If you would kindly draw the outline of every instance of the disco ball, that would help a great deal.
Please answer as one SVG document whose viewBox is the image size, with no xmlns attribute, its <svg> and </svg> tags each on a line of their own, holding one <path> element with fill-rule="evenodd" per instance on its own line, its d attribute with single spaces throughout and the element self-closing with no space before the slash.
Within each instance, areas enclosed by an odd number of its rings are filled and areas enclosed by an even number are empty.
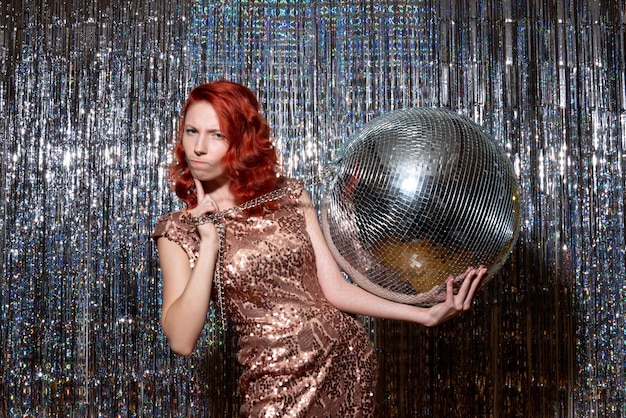
<svg viewBox="0 0 626 418">
<path fill-rule="evenodd" d="M 331 164 L 323 186 L 322 213 L 322 227 L 331 249 L 341 268 L 361 287 L 384 298 L 407 304 L 430 306 L 446 299 L 446 278 L 459 276 L 469 267 L 488 267 L 486 283 L 506 260 L 517 238 L 520 225 L 520 204 L 519 189 L 510 161 L 500 148 L 473 121 L 447 110 L 431 108 L 414 108 L 390 112 L 376 118 L 350 137 L 338 160 Z M 461 285 L 459 278 L 455 283 L 456 289 Z"/>
</svg>

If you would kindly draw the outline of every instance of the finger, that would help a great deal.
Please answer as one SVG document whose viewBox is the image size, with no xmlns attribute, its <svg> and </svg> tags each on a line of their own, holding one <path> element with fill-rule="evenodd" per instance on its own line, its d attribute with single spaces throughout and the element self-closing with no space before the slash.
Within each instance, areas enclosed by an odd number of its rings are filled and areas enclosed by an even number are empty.
<svg viewBox="0 0 626 418">
<path fill-rule="evenodd" d="M 452 308 L 457 314 L 463 310 L 463 306 L 466 295 L 465 297 L 466 290 L 466 286 L 462 286 L 455 295 L 454 290 L 455 281 L 453 278 L 449 278 L 447 285 L 447 296 Z"/>
<path fill-rule="evenodd" d="M 458 276 L 463 278 L 463 281 L 459 290 L 456 297 L 464 299 L 466 298 L 472 283 L 475 276 L 475 270 L 470 267 L 462 274 L 464 275 Z"/>
<path fill-rule="evenodd" d="M 455 278 L 451 277 L 447 280 L 446 287 L 446 297 L 447 301 L 454 303 L 454 297 L 455 299 L 454 290 L 454 279 Z"/>
<path fill-rule="evenodd" d="M 482 267 L 478 270 L 476 279 L 475 279 L 472 287 L 477 290 L 486 278 L 487 278 L 488 274 L 488 269 L 483 267 Z"/>
<path fill-rule="evenodd" d="M 471 286 L 468 292 L 466 299 L 464 303 L 464 310 L 468 310 L 470 309 L 476 294 L 481 285 L 483 280 L 487 273 L 487 268 L 482 267 L 476 271 L 476 274 L 472 281 Z"/>
<path fill-rule="evenodd" d="M 204 189 L 202 184 L 198 179 L 194 178 L 194 182 L 196 190 L 197 198 L 198 202 L 199 202 L 204 198 L 205 192 L 204 194 Z"/>
</svg>

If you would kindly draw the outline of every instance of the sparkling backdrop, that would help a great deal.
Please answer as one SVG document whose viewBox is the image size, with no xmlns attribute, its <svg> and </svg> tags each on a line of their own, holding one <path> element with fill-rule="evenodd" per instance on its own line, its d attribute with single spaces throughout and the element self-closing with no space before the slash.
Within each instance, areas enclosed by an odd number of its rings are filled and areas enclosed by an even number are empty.
<svg viewBox="0 0 626 418">
<path fill-rule="evenodd" d="M 165 168 L 177 112 L 190 87 L 202 81 L 225 77 L 248 85 L 260 95 L 287 173 L 302 178 L 317 174 L 351 133 L 380 113 L 411 106 L 449 107 L 479 123 L 505 148 L 515 166 L 523 194 L 523 226 L 517 247 L 506 266 L 481 294 L 473 311 L 434 330 L 392 321 L 364 319 L 379 354 L 381 366 L 379 401 L 387 416 L 567 416 L 586 417 L 626 415 L 626 375 L 624 171 L 626 118 L 625 0 L 544 2 L 484 0 L 462 5 L 455 1 L 237 1 L 179 0 L 71 1 L 0 0 L 0 133 L 0 255 L 0 416 L 235 416 L 233 335 L 220 336 L 211 315 L 199 348 L 190 359 L 171 355 L 158 324 L 160 284 L 155 249 L 149 238 L 157 216 L 179 206 L 166 186 Z M 319 199 L 321 188 L 314 186 L 311 193 Z"/>
</svg>

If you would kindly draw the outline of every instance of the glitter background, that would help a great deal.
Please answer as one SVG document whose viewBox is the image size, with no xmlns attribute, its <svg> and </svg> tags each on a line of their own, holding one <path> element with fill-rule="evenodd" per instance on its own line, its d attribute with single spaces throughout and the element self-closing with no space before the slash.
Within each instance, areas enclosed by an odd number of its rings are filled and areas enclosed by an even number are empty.
<svg viewBox="0 0 626 418">
<path fill-rule="evenodd" d="M 412 106 L 447 106 L 480 124 L 505 148 L 515 166 L 523 194 L 523 226 L 516 249 L 502 271 L 479 296 L 474 310 L 434 330 L 388 320 L 365 320 L 382 363 L 378 398 L 385 416 L 531 417 L 564 416 L 626 416 L 626 301 L 624 194 L 626 110 L 625 0 L 545 2 L 541 0 L 455 2 L 451 0 L 417 1 L 243 1 L 173 0 L 75 1 L 0 0 L 0 241 L 0 416 L 232 416 L 237 410 L 232 334 L 220 339 L 211 316 L 198 351 L 188 359 L 171 355 L 159 327 L 159 271 L 150 233 L 158 216 L 179 206 L 167 188 L 164 169 L 177 113 L 189 88 L 201 81 L 224 77 L 247 84 L 260 95 L 287 173 L 302 178 L 318 173 L 352 132 L 380 113 Z"/>
</svg>

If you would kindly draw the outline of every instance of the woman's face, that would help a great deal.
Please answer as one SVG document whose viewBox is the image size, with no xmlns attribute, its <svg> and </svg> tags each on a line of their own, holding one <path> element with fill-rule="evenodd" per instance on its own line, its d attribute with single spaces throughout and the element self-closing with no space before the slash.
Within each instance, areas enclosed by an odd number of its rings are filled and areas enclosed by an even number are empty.
<svg viewBox="0 0 626 418">
<path fill-rule="evenodd" d="M 220 129 L 216 113 L 210 102 L 202 101 L 191 105 L 186 111 L 182 143 L 190 170 L 193 177 L 203 182 L 209 182 L 215 180 L 223 180 L 224 175 L 222 169 L 221 162 L 229 147 L 228 141 Z"/>
</svg>

